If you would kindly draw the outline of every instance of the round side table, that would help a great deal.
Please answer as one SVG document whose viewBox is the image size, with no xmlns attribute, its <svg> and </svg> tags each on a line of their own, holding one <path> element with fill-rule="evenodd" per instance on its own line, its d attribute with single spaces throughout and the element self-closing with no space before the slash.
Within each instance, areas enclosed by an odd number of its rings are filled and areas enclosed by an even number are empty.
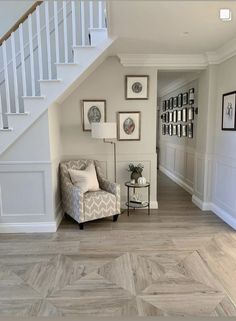
<svg viewBox="0 0 236 321">
<path fill-rule="evenodd" d="M 128 217 L 130 213 L 130 208 L 134 208 L 132 209 L 139 208 L 148 208 L 148 215 L 150 215 L 150 183 L 148 182 L 144 184 L 136 184 L 138 183 L 133 184 L 129 182 L 126 182 L 125 185 L 127 188 L 127 200 L 126 204 L 127 208 L 127 213 Z M 130 189 L 133 189 L 133 193 L 135 193 L 135 189 L 146 188 L 147 188 L 148 192 L 148 200 L 141 203 L 136 203 L 130 202 Z"/>
</svg>

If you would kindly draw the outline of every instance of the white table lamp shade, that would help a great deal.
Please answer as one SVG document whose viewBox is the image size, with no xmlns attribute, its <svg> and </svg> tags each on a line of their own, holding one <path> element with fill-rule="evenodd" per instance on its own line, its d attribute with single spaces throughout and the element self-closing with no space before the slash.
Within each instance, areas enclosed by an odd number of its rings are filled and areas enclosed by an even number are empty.
<svg viewBox="0 0 236 321">
<path fill-rule="evenodd" d="M 92 130 L 92 138 L 103 139 L 112 139 L 117 137 L 116 130 L 116 123 L 108 122 L 101 122 L 99 123 L 93 123 L 91 124 Z"/>
</svg>

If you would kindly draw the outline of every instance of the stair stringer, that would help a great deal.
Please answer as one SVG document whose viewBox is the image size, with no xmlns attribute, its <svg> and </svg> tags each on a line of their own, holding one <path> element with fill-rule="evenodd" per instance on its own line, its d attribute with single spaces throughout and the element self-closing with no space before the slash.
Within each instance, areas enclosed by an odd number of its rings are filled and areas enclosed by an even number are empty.
<svg viewBox="0 0 236 321">
<path fill-rule="evenodd" d="M 53 103 L 62 101 L 72 93 L 75 88 L 81 83 L 106 59 L 109 54 L 109 49 L 115 40 L 115 39 L 108 38 L 104 43 L 94 47 L 78 47 L 74 48 L 76 62 L 71 64 L 57 64 L 57 70 L 58 80 L 54 81 L 44 81 L 40 82 L 41 96 L 33 97 L 24 97 L 25 115 L 14 115 L 9 117 L 9 127 L 13 130 L 1 131 L 0 140 L 0 155 L 2 154 L 40 117 Z"/>
</svg>

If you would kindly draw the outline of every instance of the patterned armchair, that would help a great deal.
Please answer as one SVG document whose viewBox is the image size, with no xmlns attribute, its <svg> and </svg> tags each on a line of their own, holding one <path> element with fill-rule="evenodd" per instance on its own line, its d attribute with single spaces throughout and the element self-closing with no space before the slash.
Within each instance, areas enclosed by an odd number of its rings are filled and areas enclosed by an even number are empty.
<svg viewBox="0 0 236 321">
<path fill-rule="evenodd" d="M 90 160 L 72 160 L 70 161 L 65 161 L 60 164 L 60 169 L 61 189 L 63 210 L 79 223 L 80 229 L 83 229 L 83 223 L 89 221 L 109 216 L 113 216 L 113 221 L 116 221 L 120 213 L 120 186 L 117 184 L 109 182 L 104 176 L 102 170 L 98 161 Z M 101 190 L 93 192 L 82 193 L 79 187 L 72 184 L 68 170 L 69 169 L 73 169 L 84 170 L 90 163 L 94 163 L 96 169 L 99 185 Z"/>
</svg>

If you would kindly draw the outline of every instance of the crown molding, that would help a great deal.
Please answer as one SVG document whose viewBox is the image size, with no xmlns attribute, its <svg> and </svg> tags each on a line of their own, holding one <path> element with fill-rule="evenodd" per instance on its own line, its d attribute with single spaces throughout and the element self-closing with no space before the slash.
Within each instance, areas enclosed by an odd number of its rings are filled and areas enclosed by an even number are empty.
<svg viewBox="0 0 236 321">
<path fill-rule="evenodd" d="M 161 98 L 165 96 L 165 95 L 170 94 L 175 91 L 186 85 L 195 80 L 199 78 L 199 74 L 197 74 L 193 76 L 186 79 L 178 79 L 172 82 L 166 86 L 161 90 L 160 89 L 159 96 Z"/>
<path fill-rule="evenodd" d="M 217 50 L 204 53 L 205 54 L 128 54 L 122 53 L 116 54 L 119 58 L 122 65 L 126 67 L 138 67 L 142 66 L 147 67 L 155 67 L 160 70 L 197 70 L 206 69 L 208 65 L 215 64 L 219 64 L 231 58 L 236 55 L 236 38 L 234 38 L 217 49 Z"/>
<path fill-rule="evenodd" d="M 186 55 L 178 54 L 123 54 L 121 53 L 117 55 L 119 58 L 122 65 L 127 67 L 138 66 L 152 67 L 156 67 L 160 70 L 164 69 L 165 70 L 169 70 L 167 69 L 174 70 L 172 69 L 179 70 L 191 70 L 195 69 L 197 70 L 206 68 L 208 64 L 207 60 L 205 56 L 201 54 Z"/>
</svg>

